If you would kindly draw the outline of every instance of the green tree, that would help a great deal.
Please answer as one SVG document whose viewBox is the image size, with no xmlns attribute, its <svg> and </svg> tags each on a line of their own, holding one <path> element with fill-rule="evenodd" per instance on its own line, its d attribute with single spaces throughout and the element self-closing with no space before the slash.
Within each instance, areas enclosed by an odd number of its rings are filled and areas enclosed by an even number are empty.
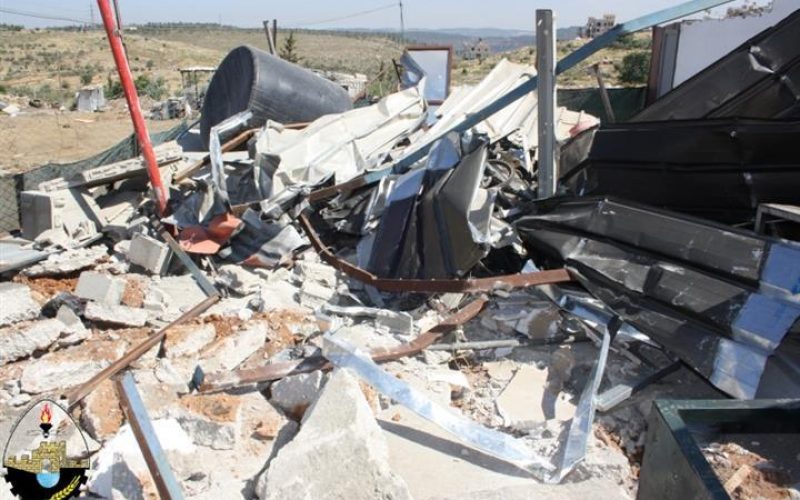
<svg viewBox="0 0 800 500">
<path fill-rule="evenodd" d="M 623 58 L 622 63 L 618 67 L 620 74 L 620 80 L 625 83 L 635 84 L 636 83 L 646 83 L 649 72 L 650 56 L 648 52 L 635 52 L 628 54 Z"/>
<path fill-rule="evenodd" d="M 80 79 L 81 85 L 88 85 L 92 83 L 95 74 L 94 69 L 91 65 L 85 65 L 80 74 Z"/>
<path fill-rule="evenodd" d="M 301 59 L 297 53 L 296 41 L 294 37 L 294 32 L 292 31 L 289 35 L 284 41 L 283 47 L 280 49 L 279 54 L 281 58 L 289 62 L 294 63 L 299 63 Z"/>
</svg>

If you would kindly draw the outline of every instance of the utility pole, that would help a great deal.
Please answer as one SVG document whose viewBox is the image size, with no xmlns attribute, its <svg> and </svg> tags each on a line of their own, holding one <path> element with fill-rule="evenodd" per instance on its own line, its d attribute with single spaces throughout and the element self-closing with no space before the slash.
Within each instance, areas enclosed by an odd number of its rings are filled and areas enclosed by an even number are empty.
<svg viewBox="0 0 800 500">
<path fill-rule="evenodd" d="M 400 17 L 400 25 L 401 43 L 405 43 L 404 28 L 404 18 L 403 5 L 402 0 L 397 0 L 399 1 Z"/>
<path fill-rule="evenodd" d="M 555 123 L 556 95 L 555 76 L 555 22 L 552 10 L 536 10 L 536 51 L 538 82 L 537 90 L 538 134 L 538 198 L 551 198 L 556 192 L 558 174 L 556 158 Z"/>
</svg>

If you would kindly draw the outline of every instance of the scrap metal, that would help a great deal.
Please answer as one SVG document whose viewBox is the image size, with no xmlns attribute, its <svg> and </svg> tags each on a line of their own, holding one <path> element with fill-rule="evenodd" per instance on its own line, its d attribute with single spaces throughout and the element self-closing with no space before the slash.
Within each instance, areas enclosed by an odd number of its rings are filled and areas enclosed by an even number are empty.
<svg viewBox="0 0 800 500">
<path fill-rule="evenodd" d="M 150 420 L 145 406 L 139 394 L 133 377 L 129 372 L 116 380 L 116 385 L 121 407 L 137 441 L 160 497 L 169 500 L 180 500 L 184 498 L 179 484 L 169 464 Z"/>
<path fill-rule="evenodd" d="M 365 354 L 347 342 L 337 337 L 334 332 L 328 332 L 323 338 L 323 355 L 338 368 L 349 368 L 378 391 L 422 417 L 438 425 L 463 441 L 478 449 L 509 462 L 535 475 L 552 470 L 553 466 L 547 458 L 538 455 L 524 443 L 509 435 L 483 426 L 457 413 L 453 409 L 441 406 L 432 401 L 422 392 L 384 371 Z"/>
</svg>

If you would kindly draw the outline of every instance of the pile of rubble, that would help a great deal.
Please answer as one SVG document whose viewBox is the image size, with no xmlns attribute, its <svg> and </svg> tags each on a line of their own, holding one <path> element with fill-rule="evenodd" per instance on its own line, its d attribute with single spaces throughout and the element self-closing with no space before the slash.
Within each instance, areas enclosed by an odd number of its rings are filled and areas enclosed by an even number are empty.
<svg viewBox="0 0 800 500">
<path fill-rule="evenodd" d="M 532 79 L 533 68 L 502 61 L 478 86 L 454 90 L 440 108 L 429 107 L 424 95 L 425 77 L 371 106 L 324 115 L 306 124 L 280 123 L 249 107 L 194 132 L 195 143 L 209 143 L 208 151 L 191 152 L 172 142 L 157 151 L 170 202 L 162 215 L 148 195 L 144 164 L 137 160 L 104 166 L 21 193 L 23 239 L 1 240 L 0 270 L 11 278 L 0 284 L 0 363 L 3 434 L 34 398 L 60 400 L 87 432 L 92 465 L 87 491 L 104 497 L 164 495 L 164 476 L 187 496 L 282 498 L 432 498 L 629 497 L 635 491 L 645 443 L 645 423 L 653 398 L 798 397 L 800 245 L 741 228 L 755 217 L 755 205 L 720 215 L 717 198 L 697 205 L 697 189 L 670 198 L 680 183 L 662 182 L 665 203 L 650 205 L 636 194 L 656 191 L 657 180 L 683 174 L 652 174 L 652 167 L 634 168 L 643 184 L 635 189 L 618 178 L 617 171 L 650 160 L 640 151 L 654 135 L 730 127 L 724 122 L 665 123 L 606 129 L 594 117 L 561 108 L 557 114 L 564 189 L 553 199 L 538 198 L 536 94 L 520 96 L 466 131 L 458 127 Z M 746 189 L 757 203 L 784 202 L 783 170 L 772 169 L 756 155 L 741 152 L 732 162 L 761 182 Z M 764 123 L 751 123 L 715 143 L 683 144 L 679 156 L 712 149 L 735 157 L 737 144 L 764 141 Z M 781 155 L 789 139 L 773 134 L 772 159 Z M 608 143 L 639 141 L 639 146 L 609 148 Z M 699 167 L 707 179 L 728 175 Z M 725 96 L 745 100 L 747 87 Z M 224 62 L 214 78 L 226 79 Z"/>
</svg>

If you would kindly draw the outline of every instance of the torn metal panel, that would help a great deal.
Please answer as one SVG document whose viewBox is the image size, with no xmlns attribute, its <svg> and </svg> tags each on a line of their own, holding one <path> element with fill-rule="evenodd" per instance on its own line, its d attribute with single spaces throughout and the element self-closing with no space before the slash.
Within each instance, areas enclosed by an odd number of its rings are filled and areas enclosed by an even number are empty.
<svg viewBox="0 0 800 500">
<path fill-rule="evenodd" d="M 332 178 L 337 182 L 347 181 L 368 169 L 376 167 L 396 144 L 421 125 L 426 105 L 417 88 L 415 87 L 385 97 L 377 104 L 343 113 L 327 115 L 316 120 L 301 131 L 287 129 L 272 121 L 257 135 L 254 158 L 257 166 L 270 173 L 274 184 L 270 194 L 275 196 L 288 187 L 297 185 L 314 186 Z"/>
<path fill-rule="evenodd" d="M 542 271 L 480 278 L 460 279 L 383 279 L 353 264 L 334 255 L 329 248 L 325 246 L 305 215 L 301 214 L 298 220 L 314 248 L 322 260 L 351 277 L 379 290 L 389 292 L 451 293 L 487 292 L 499 289 L 505 289 L 568 282 L 572 279 L 567 269 L 557 269 Z"/>
<path fill-rule="evenodd" d="M 561 185 L 577 196 L 613 196 L 695 215 L 730 224 L 749 223 L 754 219 L 758 205 L 762 203 L 797 203 L 800 187 L 800 159 L 795 151 L 796 138 L 800 131 L 800 121 L 788 121 L 728 119 L 700 120 L 616 124 L 585 132 L 562 149 Z"/>
<path fill-rule="evenodd" d="M 456 413 L 452 409 L 440 406 L 432 401 L 420 391 L 384 371 L 366 355 L 344 340 L 337 338 L 334 333 L 327 333 L 323 338 L 323 355 L 338 368 L 350 368 L 360 377 L 381 393 L 448 431 L 461 440 L 496 457 L 503 459 L 533 473 L 552 470 L 553 466 L 547 458 L 538 456 L 522 442 L 507 434 L 487 428 Z"/>
<path fill-rule="evenodd" d="M 242 215 L 243 227 L 230 241 L 230 248 L 222 254 L 226 259 L 254 267 L 264 267 L 271 268 L 288 261 L 296 250 L 302 246 L 308 244 L 293 225 L 263 221 L 257 212 L 249 210 Z"/>
<path fill-rule="evenodd" d="M 663 96 L 632 119 L 637 122 L 695 119 L 704 117 L 715 118 L 727 117 L 778 118 L 800 117 L 800 29 L 800 9 L 775 26 L 755 36 L 730 53 Z"/>
<path fill-rule="evenodd" d="M 117 391 L 119 395 L 120 405 L 138 443 L 159 495 L 161 499 L 178 500 L 183 500 L 183 493 L 157 437 L 144 404 L 139 394 L 133 376 L 128 372 L 117 381 Z"/>
<path fill-rule="evenodd" d="M 439 142 L 432 150 L 425 168 L 411 171 L 398 179 L 389 195 L 374 238 L 368 269 L 380 277 L 393 278 L 445 278 L 463 275 L 488 253 L 491 243 L 490 222 L 494 205 L 495 192 L 482 189 L 481 184 L 486 163 L 487 142 L 466 145 L 467 150 L 462 158 L 461 146 L 457 137 L 449 137 Z"/>
<path fill-rule="evenodd" d="M 708 255 L 727 254 L 727 249 L 720 245 L 736 236 L 717 228 L 717 239 L 704 238 L 698 242 L 681 239 L 681 230 L 672 234 L 673 243 L 649 249 L 656 239 L 646 237 L 657 224 L 642 225 L 643 219 L 623 210 L 615 211 L 611 226 L 596 225 L 597 236 L 587 235 L 586 215 L 579 210 L 562 220 L 527 216 L 517 223 L 517 227 L 529 248 L 557 258 L 574 267 L 577 279 L 594 295 L 619 315 L 678 356 L 722 390 L 735 397 L 748 399 L 755 397 L 767 359 L 778 347 L 800 318 L 800 305 L 783 297 L 759 293 L 754 282 L 737 276 L 738 268 L 700 271 L 693 259 L 693 250 L 697 247 L 700 262 Z M 692 220 L 681 228 L 679 218 L 673 217 L 673 228 L 683 229 L 683 238 L 701 234 L 691 230 Z M 689 257 L 669 254 L 682 243 L 687 247 Z M 757 252 L 753 257 L 756 273 L 765 256 Z M 788 395 L 800 390 L 800 384 L 783 388 Z M 561 214 L 568 215 L 570 209 L 564 208 Z M 713 232 L 714 228 L 706 226 L 705 231 Z M 799 260 L 792 267 L 800 266 Z"/>
</svg>

